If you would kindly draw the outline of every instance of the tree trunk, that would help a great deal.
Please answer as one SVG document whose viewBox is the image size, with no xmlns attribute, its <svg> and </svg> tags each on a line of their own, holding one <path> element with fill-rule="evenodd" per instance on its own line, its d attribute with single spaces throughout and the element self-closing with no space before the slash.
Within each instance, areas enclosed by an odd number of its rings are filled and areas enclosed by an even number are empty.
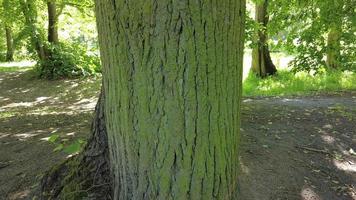
<svg viewBox="0 0 356 200">
<path fill-rule="evenodd" d="M 327 45 L 326 60 L 326 64 L 329 69 L 335 69 L 339 68 L 341 64 L 340 61 L 340 56 L 341 46 L 340 42 L 342 34 L 342 23 L 343 21 L 341 16 L 342 16 L 344 2 L 339 0 L 330 0 L 330 6 L 332 6 L 332 18 L 331 16 L 329 20 L 330 27 L 329 25 L 329 30 L 327 38 Z"/>
<path fill-rule="evenodd" d="M 102 59 L 105 96 L 105 114 L 109 145 L 110 163 L 114 178 L 114 199 L 236 199 L 237 181 L 240 112 L 241 82 L 244 32 L 245 0 L 197 1 L 182 0 L 178 1 L 155 0 L 137 1 L 124 1 L 96 0 L 96 8 L 99 38 Z"/>
<path fill-rule="evenodd" d="M 340 24 L 339 26 L 335 24 L 333 25 L 332 25 L 329 31 L 327 41 L 327 56 L 326 61 L 327 67 L 331 69 L 335 69 L 339 68 L 340 64 L 340 51 L 341 47 L 340 46 L 341 28 Z"/>
<path fill-rule="evenodd" d="M 59 42 L 58 33 L 58 22 L 57 17 L 56 2 L 53 0 L 51 0 L 47 2 L 48 12 L 48 41 L 55 44 Z"/>
<path fill-rule="evenodd" d="M 266 76 L 275 74 L 278 71 L 272 61 L 269 50 L 267 42 L 268 39 L 267 30 L 266 30 L 269 18 L 268 15 L 267 10 L 268 4 L 268 0 L 265 0 L 261 3 L 256 3 L 255 20 L 262 25 L 262 30 L 258 30 L 258 35 L 256 39 L 257 41 L 256 47 L 253 49 L 252 54 L 252 66 L 251 70 L 256 74 L 261 77 L 266 77 Z"/>
<path fill-rule="evenodd" d="M 204 4 L 200 2 L 155 0 L 139 1 L 122 1 L 96 0 L 96 10 L 103 71 L 103 86 L 102 95 L 98 103 L 93 128 L 93 135 L 85 150 L 77 157 L 56 168 L 44 177 L 39 195 L 44 199 L 81 199 L 85 196 L 91 199 L 207 199 L 236 199 L 237 191 L 237 181 L 240 116 L 240 102 L 242 86 L 242 66 L 244 34 L 245 4 L 244 0 L 234 1 L 223 0 L 218 2 L 208 2 Z M 110 188 L 92 189 L 96 186 L 110 184 Z M 91 183 L 96 177 L 102 177 L 101 183 Z M 111 169 L 111 176 L 106 169 Z"/>
<path fill-rule="evenodd" d="M 6 36 L 7 52 L 6 57 L 6 61 L 9 62 L 13 61 L 15 59 L 13 58 L 14 50 L 13 44 L 12 29 L 8 26 L 5 27 Z"/>
<path fill-rule="evenodd" d="M 31 43 L 37 54 L 40 61 L 44 61 L 47 57 L 48 51 L 44 44 L 36 24 L 37 20 L 36 21 L 37 15 L 36 8 L 34 4 L 33 0 L 20 0 L 20 3 L 22 11 L 24 15 L 25 20 L 25 24 L 29 27 Z"/>
</svg>

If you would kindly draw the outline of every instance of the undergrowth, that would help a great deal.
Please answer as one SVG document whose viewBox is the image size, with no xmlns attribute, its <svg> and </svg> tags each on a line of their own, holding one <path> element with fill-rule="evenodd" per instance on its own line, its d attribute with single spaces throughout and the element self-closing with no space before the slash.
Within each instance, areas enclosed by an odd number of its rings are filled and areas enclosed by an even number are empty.
<svg viewBox="0 0 356 200">
<path fill-rule="evenodd" d="M 245 80 L 243 84 L 243 96 L 274 96 L 295 95 L 299 95 L 312 94 L 316 92 L 327 92 L 349 90 L 356 90 L 356 73 L 349 71 L 329 71 L 313 75 L 309 73 L 305 72 L 298 72 L 294 74 L 289 71 L 281 70 L 274 76 L 272 76 L 262 79 L 251 73 L 249 75 Z"/>
</svg>

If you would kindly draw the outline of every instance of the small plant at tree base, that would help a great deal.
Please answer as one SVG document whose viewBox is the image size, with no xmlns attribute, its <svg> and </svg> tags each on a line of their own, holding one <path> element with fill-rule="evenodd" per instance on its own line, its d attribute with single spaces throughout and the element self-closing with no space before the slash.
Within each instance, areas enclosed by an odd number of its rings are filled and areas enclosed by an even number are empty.
<svg viewBox="0 0 356 200">
<path fill-rule="evenodd" d="M 60 137 L 58 134 L 53 134 L 53 135 L 49 137 L 48 141 L 56 145 L 56 146 L 54 149 L 54 151 L 62 151 L 68 154 L 76 154 L 80 152 L 82 150 L 86 143 L 87 142 L 81 139 L 74 140 L 76 141 L 69 142 L 69 140 L 64 139 L 60 140 L 59 141 Z"/>
</svg>

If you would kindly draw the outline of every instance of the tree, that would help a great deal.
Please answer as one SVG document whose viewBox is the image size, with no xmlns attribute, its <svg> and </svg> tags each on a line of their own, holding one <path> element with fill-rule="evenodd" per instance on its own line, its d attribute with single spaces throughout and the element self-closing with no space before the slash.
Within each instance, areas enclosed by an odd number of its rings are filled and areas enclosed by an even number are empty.
<svg viewBox="0 0 356 200">
<path fill-rule="evenodd" d="M 39 59 L 41 62 L 45 61 L 48 57 L 49 51 L 48 53 L 48 49 L 45 44 L 37 24 L 37 12 L 35 2 L 35 0 L 19 0 L 21 8 L 25 21 L 26 28 L 28 28 L 29 33 L 32 46 L 35 50 Z"/>
<path fill-rule="evenodd" d="M 296 57 L 291 64 L 295 71 L 313 71 L 317 72 L 324 68 L 328 69 L 355 70 L 356 56 L 354 37 L 354 27 L 356 26 L 354 18 L 354 0 L 331 0 L 327 1 L 323 0 L 306 1 L 294 0 L 270 0 L 269 8 L 271 16 L 269 24 L 269 33 L 275 37 L 279 37 L 279 44 L 277 45 Z"/>
<path fill-rule="evenodd" d="M 342 27 L 343 19 L 342 21 L 343 3 L 339 0 L 331 0 L 330 3 L 330 7 L 328 7 L 326 16 L 331 14 L 331 8 L 333 13 L 332 18 L 334 19 L 328 19 L 329 23 L 327 41 L 326 59 L 326 63 L 327 67 L 331 69 L 335 69 L 340 67 L 340 63 L 341 47 L 340 42 L 342 34 Z"/>
<path fill-rule="evenodd" d="M 14 59 L 14 54 L 13 35 L 11 19 L 12 18 L 8 16 L 12 16 L 13 12 L 12 11 L 11 5 L 9 0 L 3 0 L 2 5 L 2 12 L 3 22 L 5 30 L 6 42 L 6 50 L 7 48 L 6 57 L 6 61 L 13 61 Z"/>
<path fill-rule="evenodd" d="M 252 56 L 252 66 L 251 70 L 256 74 L 261 77 L 266 77 L 266 76 L 275 74 L 278 71 L 272 61 L 269 50 L 268 45 L 268 41 L 267 26 L 269 20 L 268 11 L 267 13 L 268 4 L 268 0 L 264 0 L 261 2 L 256 2 L 255 11 L 255 18 L 256 22 L 260 24 L 260 27 L 258 31 L 258 35 L 256 37 L 257 40 L 256 45 L 253 49 Z"/>
<path fill-rule="evenodd" d="M 13 61 L 14 59 L 14 51 L 13 42 L 12 31 L 11 27 L 7 26 L 5 26 L 6 39 L 7 49 L 6 57 L 6 61 Z"/>
<path fill-rule="evenodd" d="M 54 0 L 49 0 L 48 2 L 47 0 L 48 18 L 48 40 L 50 43 L 54 43 L 54 44 L 59 42 L 58 31 L 58 19 L 57 10 L 56 1 Z"/>
<path fill-rule="evenodd" d="M 103 94 L 101 101 L 105 118 L 105 127 L 107 133 L 110 159 L 107 163 L 113 174 L 113 199 L 235 199 L 237 191 L 239 131 L 240 119 L 240 103 L 242 80 L 242 63 L 244 36 L 245 4 L 244 0 L 234 1 L 173 1 L 157 0 L 139 1 L 120 1 L 96 0 L 96 9 L 99 38 L 103 68 Z M 62 167 L 46 177 L 43 183 L 45 193 L 62 193 L 79 194 L 69 190 L 68 185 L 74 185 L 67 182 L 59 190 L 46 189 L 55 178 L 64 171 Z M 95 146 L 95 141 L 103 141 L 99 138 L 89 140 L 88 146 Z M 89 156 L 98 152 L 88 153 L 86 149 L 81 155 Z M 76 177 L 70 179 L 66 174 L 66 180 L 75 181 Z M 89 178 L 85 173 L 81 172 L 81 177 Z"/>
<path fill-rule="evenodd" d="M 48 41 L 51 43 L 56 44 L 59 42 L 58 27 L 58 23 L 59 17 L 62 13 L 66 6 L 69 6 L 77 8 L 80 12 L 85 13 L 86 9 L 90 8 L 91 9 L 93 4 L 92 0 L 46 0 L 47 2 L 48 18 Z"/>
</svg>

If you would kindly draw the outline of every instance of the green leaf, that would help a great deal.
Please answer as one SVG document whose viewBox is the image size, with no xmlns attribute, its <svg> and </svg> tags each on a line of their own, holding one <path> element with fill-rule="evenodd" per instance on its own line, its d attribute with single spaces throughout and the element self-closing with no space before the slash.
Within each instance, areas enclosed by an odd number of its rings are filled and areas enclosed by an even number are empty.
<svg viewBox="0 0 356 200">
<path fill-rule="evenodd" d="M 50 136 L 48 140 L 49 142 L 54 143 L 55 143 L 55 142 L 59 137 L 59 135 L 55 134 L 51 136 Z"/>
<path fill-rule="evenodd" d="M 71 154 L 78 153 L 81 149 L 81 144 L 77 141 L 64 148 L 64 152 L 69 153 L 67 154 Z"/>
</svg>

